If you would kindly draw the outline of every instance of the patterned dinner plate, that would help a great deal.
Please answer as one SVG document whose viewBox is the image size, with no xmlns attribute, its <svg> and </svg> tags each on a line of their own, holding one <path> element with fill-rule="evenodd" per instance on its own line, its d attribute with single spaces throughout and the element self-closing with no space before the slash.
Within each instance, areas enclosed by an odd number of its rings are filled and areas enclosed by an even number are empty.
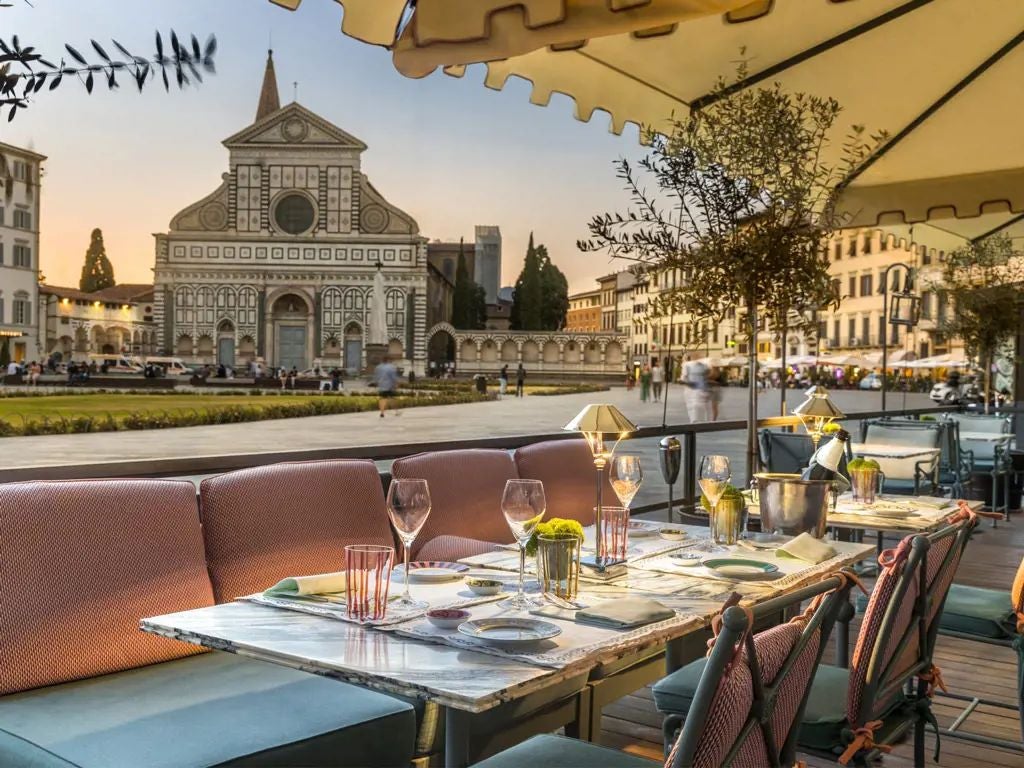
<svg viewBox="0 0 1024 768">
<path fill-rule="evenodd" d="M 701 565 L 720 574 L 734 578 L 742 578 L 759 577 L 776 573 L 779 568 L 774 564 L 756 560 L 743 558 L 718 558 L 712 557 L 701 560 Z"/>
<path fill-rule="evenodd" d="M 464 564 L 440 561 L 415 561 L 409 563 L 409 575 L 410 581 L 430 582 L 445 581 L 459 579 L 469 570 L 469 566 Z M 395 578 L 404 578 L 404 564 L 398 564 L 393 571 Z"/>
<path fill-rule="evenodd" d="M 561 635 L 562 629 L 552 623 L 530 618 L 489 618 L 464 622 L 458 626 L 458 631 L 462 634 L 489 645 L 509 647 L 535 643 Z"/>
<path fill-rule="evenodd" d="M 641 536 L 652 535 L 658 532 L 660 526 L 656 523 L 648 521 L 636 520 L 630 520 L 628 524 L 628 531 L 631 536 Z"/>
</svg>

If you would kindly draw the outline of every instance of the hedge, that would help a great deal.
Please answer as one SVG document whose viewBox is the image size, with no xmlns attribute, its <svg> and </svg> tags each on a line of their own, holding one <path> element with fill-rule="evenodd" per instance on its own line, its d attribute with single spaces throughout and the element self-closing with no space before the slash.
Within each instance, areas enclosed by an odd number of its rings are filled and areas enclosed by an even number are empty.
<svg viewBox="0 0 1024 768">
<path fill-rule="evenodd" d="M 0 436 L 25 436 L 154 429 L 249 422 L 276 419 L 372 411 L 377 409 L 377 400 L 351 396 L 313 397 L 302 403 L 273 404 L 271 395 L 258 405 L 238 405 L 207 407 L 185 411 L 145 411 L 128 414 L 118 419 L 109 414 L 99 417 L 85 415 L 66 417 L 27 419 L 22 416 L 21 423 L 0 419 Z M 487 401 L 491 398 L 473 393 L 453 393 L 433 396 L 421 395 L 399 396 L 390 402 L 391 408 L 405 408 Z"/>
</svg>

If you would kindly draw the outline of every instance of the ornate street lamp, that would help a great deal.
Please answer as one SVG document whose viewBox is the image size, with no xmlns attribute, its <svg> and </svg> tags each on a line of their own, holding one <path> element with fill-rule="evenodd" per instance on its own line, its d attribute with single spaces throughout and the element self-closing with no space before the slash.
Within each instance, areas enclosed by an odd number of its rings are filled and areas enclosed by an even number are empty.
<svg viewBox="0 0 1024 768">
<path fill-rule="evenodd" d="M 889 331 L 889 325 L 912 327 L 917 326 L 920 316 L 920 297 L 913 292 L 913 269 L 905 263 L 897 262 L 885 268 L 882 279 L 883 299 L 882 367 L 881 410 L 886 411 L 886 405 Z M 889 272 L 897 268 L 903 269 L 905 274 L 903 288 L 899 289 L 899 275 L 894 276 L 892 290 L 889 287 Z M 891 291 L 891 305 L 889 301 Z"/>
</svg>

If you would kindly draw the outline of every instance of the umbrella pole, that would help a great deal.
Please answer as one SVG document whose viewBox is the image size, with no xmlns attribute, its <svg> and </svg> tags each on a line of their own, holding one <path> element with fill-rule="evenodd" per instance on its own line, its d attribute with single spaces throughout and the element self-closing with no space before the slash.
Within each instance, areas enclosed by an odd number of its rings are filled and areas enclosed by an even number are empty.
<svg viewBox="0 0 1024 768">
<path fill-rule="evenodd" d="M 780 393 L 780 416 L 786 416 L 786 398 L 787 378 L 788 370 L 786 362 L 787 358 L 787 348 L 788 318 L 784 317 L 781 329 L 781 344 Z"/>
<path fill-rule="evenodd" d="M 748 383 L 747 447 L 747 475 L 746 479 L 748 487 L 757 469 L 758 460 L 757 439 L 757 317 L 756 304 L 752 296 L 748 296 L 748 312 L 749 334 L 748 359 L 749 368 Z"/>
</svg>

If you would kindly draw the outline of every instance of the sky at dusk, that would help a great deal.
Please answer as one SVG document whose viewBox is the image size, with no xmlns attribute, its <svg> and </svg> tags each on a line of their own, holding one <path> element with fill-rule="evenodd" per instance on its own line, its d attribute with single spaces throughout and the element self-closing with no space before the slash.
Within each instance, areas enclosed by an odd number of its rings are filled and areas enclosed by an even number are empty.
<svg viewBox="0 0 1024 768">
<path fill-rule="evenodd" d="M 573 120 L 571 100 L 557 95 L 547 109 L 528 104 L 529 84 L 515 80 L 498 93 L 482 86 L 483 68 L 472 68 L 462 80 L 440 74 L 414 81 L 395 72 L 388 52 L 349 39 L 340 33 L 341 6 L 328 0 L 306 0 L 295 14 L 261 0 L 34 0 L 32 7 L 18 0 L 0 11 L 0 37 L 18 34 L 22 43 L 57 61 L 66 41 L 93 58 L 89 39 L 95 38 L 111 52 L 113 37 L 134 53 L 152 55 L 154 30 L 218 37 L 217 73 L 199 86 L 167 92 L 152 83 L 141 96 L 130 79 L 115 93 L 98 86 L 91 97 L 79 83 L 68 82 L 52 93 L 44 89 L 30 107 L 10 122 L 0 121 L 0 141 L 31 148 L 47 156 L 42 191 L 41 266 L 49 284 L 76 285 L 92 227 L 100 227 L 119 282 L 152 281 L 153 233 L 166 231 L 171 216 L 215 189 L 227 167 L 227 152 L 220 141 L 253 122 L 270 35 L 283 105 L 291 100 L 298 81 L 298 102 L 368 143 L 362 169 L 389 200 L 415 217 L 428 239 L 472 239 L 475 224 L 498 224 L 503 233 L 503 284 L 511 284 L 518 273 L 531 229 L 567 276 L 572 291 L 593 287 L 592 277 L 624 266 L 602 256 L 580 254 L 575 246 L 592 214 L 624 208 L 625 198 L 612 164 L 617 158 L 640 156 L 635 132 L 614 136 L 600 113 L 590 124 Z"/>
</svg>

